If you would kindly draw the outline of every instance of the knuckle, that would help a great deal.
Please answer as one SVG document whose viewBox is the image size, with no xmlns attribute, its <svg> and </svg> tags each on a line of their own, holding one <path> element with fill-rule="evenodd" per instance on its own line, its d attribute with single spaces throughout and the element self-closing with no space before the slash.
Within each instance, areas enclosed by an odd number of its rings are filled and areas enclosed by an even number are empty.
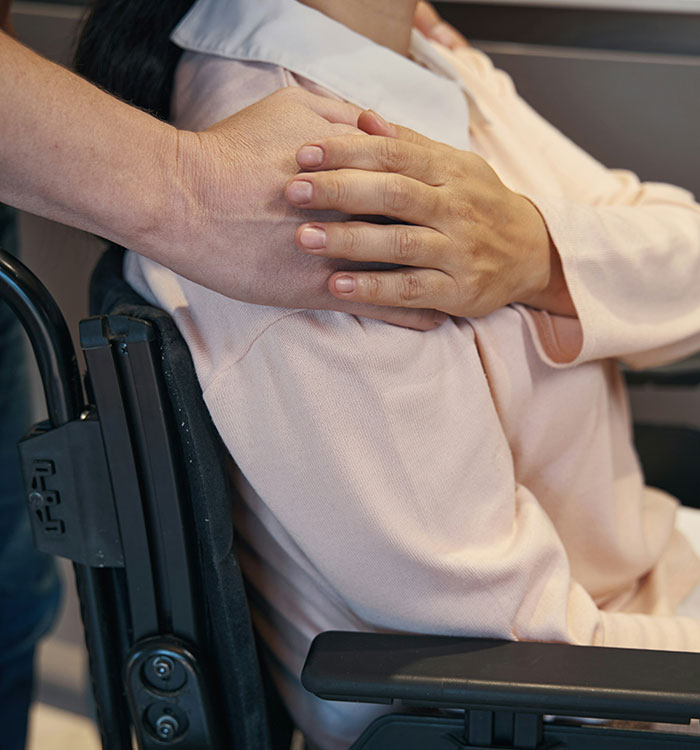
<svg viewBox="0 0 700 750">
<path fill-rule="evenodd" d="M 403 212 L 408 207 L 409 199 L 404 181 L 396 174 L 387 176 L 384 186 L 384 210 L 390 215 L 395 215 Z"/>
<path fill-rule="evenodd" d="M 459 179 L 462 175 L 462 165 L 459 160 L 442 158 L 434 160 L 434 168 L 442 177 L 445 183 Z"/>
<path fill-rule="evenodd" d="M 379 276 L 373 272 L 366 275 L 364 286 L 365 297 L 368 302 L 375 302 L 381 298 L 382 285 Z"/>
<path fill-rule="evenodd" d="M 336 174 L 329 174 L 322 181 L 322 189 L 325 194 L 326 203 L 334 207 L 343 206 L 347 198 L 348 192 L 345 182 L 341 177 Z"/>
<path fill-rule="evenodd" d="M 403 171 L 405 164 L 405 156 L 400 142 L 391 138 L 386 138 L 382 140 L 381 153 L 381 162 L 385 169 L 391 172 L 398 172 Z"/>
<path fill-rule="evenodd" d="M 394 239 L 393 255 L 395 263 L 403 264 L 414 259 L 416 252 L 416 239 L 415 234 L 407 227 L 396 226 L 393 233 Z"/>
<path fill-rule="evenodd" d="M 341 231 L 341 249 L 344 257 L 350 257 L 354 255 L 359 248 L 360 243 L 360 239 L 358 235 L 358 231 L 344 226 Z"/>
<path fill-rule="evenodd" d="M 408 303 L 414 302 L 421 297 L 422 291 L 422 284 L 420 279 L 416 273 L 411 271 L 407 271 L 400 274 L 398 294 L 401 302 Z"/>
</svg>

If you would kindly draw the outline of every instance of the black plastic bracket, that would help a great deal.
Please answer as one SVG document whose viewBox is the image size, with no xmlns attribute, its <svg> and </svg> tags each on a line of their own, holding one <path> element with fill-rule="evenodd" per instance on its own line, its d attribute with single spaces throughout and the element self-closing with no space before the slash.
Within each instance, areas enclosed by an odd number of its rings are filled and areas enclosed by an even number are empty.
<svg viewBox="0 0 700 750">
<path fill-rule="evenodd" d="M 543 720 L 542 714 L 484 710 L 465 710 L 465 726 L 464 735 L 449 734 L 445 737 L 460 750 L 482 750 L 486 748 L 497 748 L 501 750 L 555 750 L 562 745 L 544 741 Z"/>
<path fill-rule="evenodd" d="M 78 419 L 54 428 L 44 423 L 35 426 L 21 441 L 19 447 L 27 493 L 26 497 L 36 547 L 43 552 L 64 557 L 80 564 L 98 568 L 124 566 L 120 533 L 116 515 L 100 426 L 93 413 L 87 411 Z"/>
<path fill-rule="evenodd" d="M 140 750 L 159 750 L 163 748 L 176 747 L 180 750 L 199 750 L 216 747 L 211 714 L 211 705 L 206 694 L 201 668 L 195 656 L 177 639 L 153 638 L 137 642 L 127 662 L 126 675 L 127 695 Z"/>
</svg>

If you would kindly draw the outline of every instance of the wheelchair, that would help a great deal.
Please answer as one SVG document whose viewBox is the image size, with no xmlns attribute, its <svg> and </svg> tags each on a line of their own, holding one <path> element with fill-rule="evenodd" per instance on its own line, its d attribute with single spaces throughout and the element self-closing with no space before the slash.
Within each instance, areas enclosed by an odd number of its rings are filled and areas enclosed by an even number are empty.
<svg viewBox="0 0 700 750">
<path fill-rule="evenodd" d="M 81 605 L 97 719 L 103 750 L 163 750 L 289 750 L 293 726 L 261 662 L 248 608 L 244 581 L 236 557 L 226 453 L 204 404 L 187 347 L 168 315 L 143 301 L 121 277 L 122 250 L 113 246 L 100 261 L 91 282 L 91 317 L 80 323 L 80 339 L 88 369 L 82 381 L 68 330 L 56 304 L 38 280 L 18 261 L 0 250 L 0 296 L 10 304 L 27 331 L 41 372 L 49 419 L 33 427 L 21 441 L 20 451 L 27 488 L 26 500 L 37 548 L 73 560 Z M 684 724 L 700 716 L 700 654 L 590 647 L 428 635 L 327 632 L 313 641 L 301 678 L 305 687 L 323 699 L 400 705 L 405 712 L 390 713 L 372 722 L 352 746 L 352 750 L 443 750 L 493 748 L 520 750 L 670 750 L 700 746 L 700 736 L 578 721 L 577 716 L 632 722 Z M 551 715 L 568 717 L 566 721 L 547 720 Z"/>
</svg>

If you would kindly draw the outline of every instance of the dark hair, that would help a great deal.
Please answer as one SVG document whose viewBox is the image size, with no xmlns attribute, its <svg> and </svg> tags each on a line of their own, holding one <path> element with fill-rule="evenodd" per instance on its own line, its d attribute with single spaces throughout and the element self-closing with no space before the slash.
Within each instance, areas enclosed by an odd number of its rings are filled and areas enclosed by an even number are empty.
<svg viewBox="0 0 700 750">
<path fill-rule="evenodd" d="M 169 40 L 170 32 L 193 4 L 194 0 L 94 0 L 78 41 L 74 63 L 78 73 L 107 91 L 165 120 L 169 119 L 174 73 L 182 51 Z"/>
</svg>

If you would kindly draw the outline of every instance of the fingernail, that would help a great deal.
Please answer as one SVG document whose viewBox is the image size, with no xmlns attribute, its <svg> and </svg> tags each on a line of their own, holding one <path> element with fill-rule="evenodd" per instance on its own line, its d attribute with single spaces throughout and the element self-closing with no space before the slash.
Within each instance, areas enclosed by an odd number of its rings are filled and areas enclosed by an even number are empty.
<svg viewBox="0 0 700 750">
<path fill-rule="evenodd" d="M 304 180 L 295 180 L 289 184 L 286 193 L 288 200 L 293 203 L 302 204 L 307 203 L 311 201 L 313 192 L 311 183 Z"/>
<path fill-rule="evenodd" d="M 320 166 L 322 164 L 324 157 L 324 152 L 319 146 L 304 146 L 297 152 L 297 161 L 300 166 L 308 168 Z"/>
<path fill-rule="evenodd" d="M 326 231 L 319 227 L 305 227 L 300 234 L 300 242 L 306 249 L 313 250 L 318 250 L 326 247 Z"/>
<path fill-rule="evenodd" d="M 334 284 L 336 291 L 343 293 L 352 293 L 355 289 L 355 282 L 354 278 L 347 276 L 341 276 L 335 279 Z"/>
<path fill-rule="evenodd" d="M 388 128 L 390 127 L 389 123 L 380 115 L 375 111 L 374 110 L 370 110 L 375 117 L 379 122 L 381 124 Z"/>
</svg>

